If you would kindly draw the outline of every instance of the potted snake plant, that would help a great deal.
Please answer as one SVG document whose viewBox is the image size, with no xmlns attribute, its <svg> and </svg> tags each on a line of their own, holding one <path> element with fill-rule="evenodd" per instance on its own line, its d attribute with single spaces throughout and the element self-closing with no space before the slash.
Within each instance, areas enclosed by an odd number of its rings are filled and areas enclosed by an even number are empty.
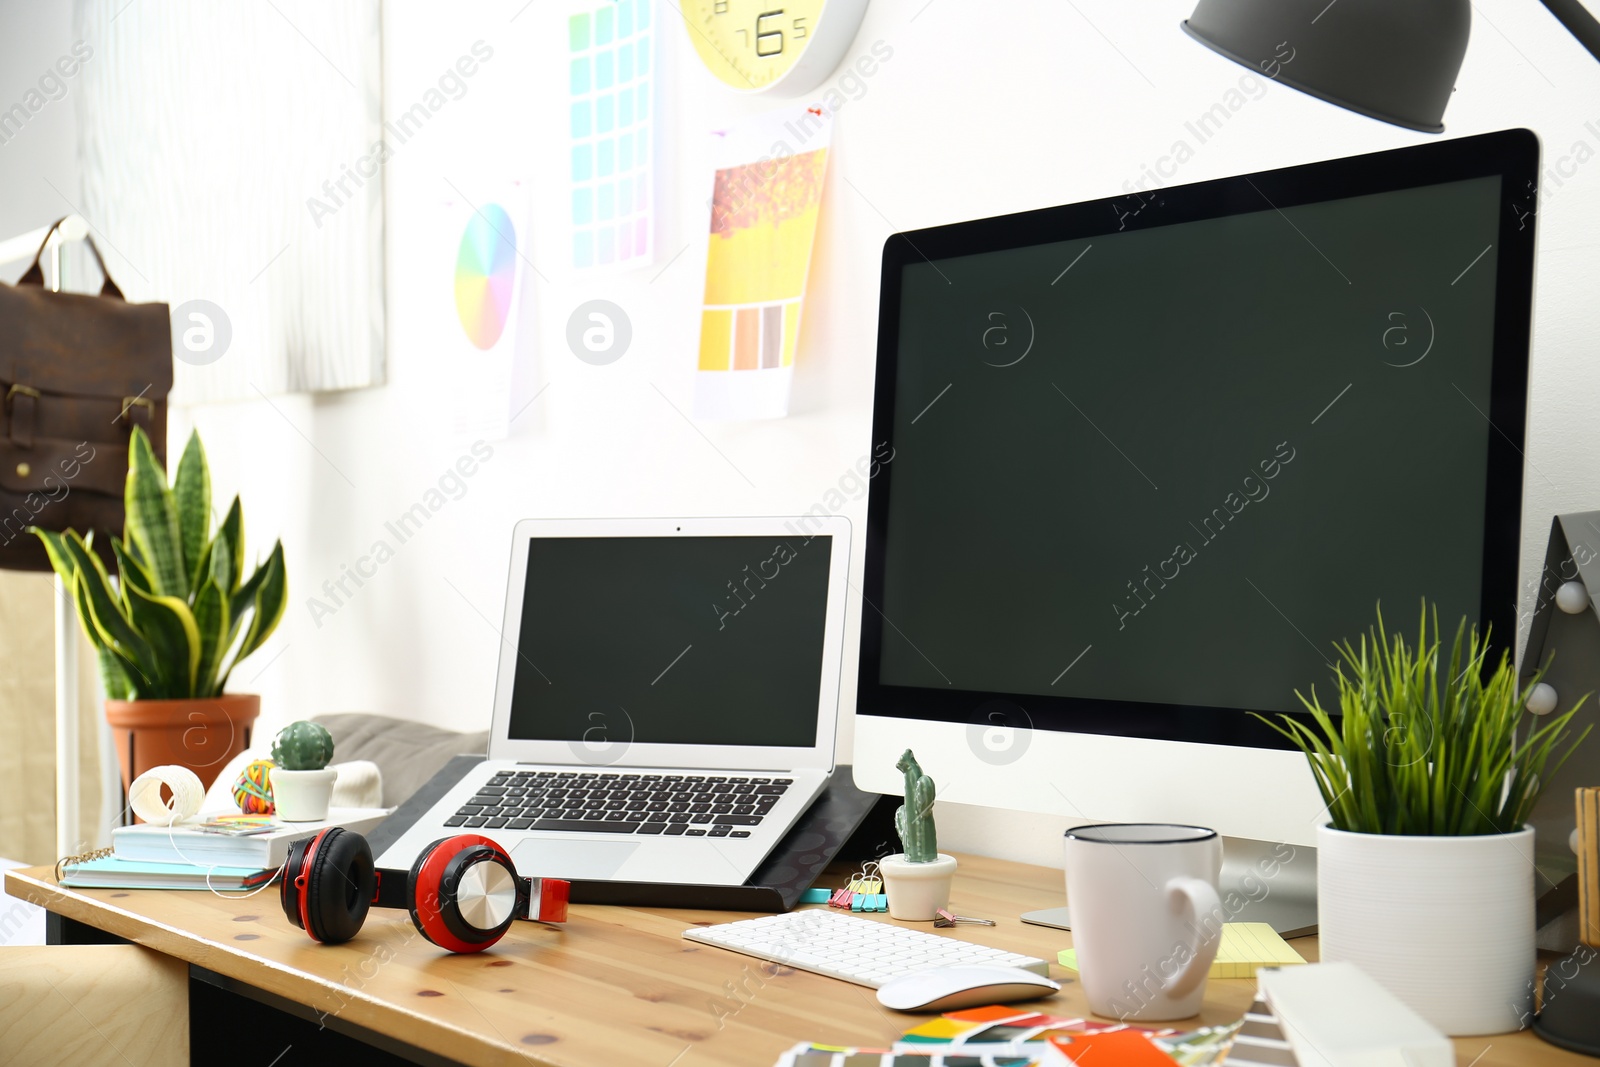
<svg viewBox="0 0 1600 1067">
<path fill-rule="evenodd" d="M 252 725 L 259 714 L 259 696 L 224 692 L 235 667 L 264 643 L 281 620 L 287 600 L 287 583 L 281 543 L 247 576 L 242 506 L 236 496 L 219 526 L 213 529 L 210 473 L 199 435 L 191 434 L 170 486 L 146 434 L 135 426 L 130 439 L 123 537 L 110 537 L 118 572 L 115 583 L 91 545 L 94 535 L 29 529 L 43 541 L 52 565 L 75 602 L 80 624 L 97 653 L 125 789 L 141 772 L 162 764 L 187 765 L 207 787 L 229 759 L 247 748 Z"/>
<path fill-rule="evenodd" d="M 908 748 L 895 765 L 904 775 L 904 802 L 896 811 L 894 822 L 904 852 L 884 857 L 879 863 L 891 918 L 910 921 L 928 921 L 936 918 L 938 910 L 948 907 L 952 883 L 958 863 L 954 857 L 938 852 L 933 810 L 936 792 L 934 781 L 924 773 L 912 751 Z"/>
<path fill-rule="evenodd" d="M 1461 620 L 1445 661 L 1437 616 L 1424 606 L 1415 645 L 1385 630 L 1382 619 L 1358 643 L 1338 645 L 1337 707 L 1297 694 L 1315 723 L 1265 720 L 1303 751 L 1327 807 L 1328 822 L 1318 828 L 1318 900 L 1321 959 L 1352 961 L 1445 1033 L 1460 1037 L 1518 1030 L 1530 1016 L 1535 963 L 1534 831 L 1527 819 L 1546 784 L 1589 731 L 1573 737 L 1569 725 L 1577 707 L 1541 726 L 1522 714 L 1543 669 L 1520 685 L 1508 651 L 1490 668 L 1490 639 Z"/>
</svg>

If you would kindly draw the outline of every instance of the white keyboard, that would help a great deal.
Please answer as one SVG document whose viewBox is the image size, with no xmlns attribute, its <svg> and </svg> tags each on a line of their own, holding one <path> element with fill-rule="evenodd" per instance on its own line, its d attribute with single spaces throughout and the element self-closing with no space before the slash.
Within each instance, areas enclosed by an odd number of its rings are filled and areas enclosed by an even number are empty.
<svg viewBox="0 0 1600 1067">
<path fill-rule="evenodd" d="M 798 969 L 809 971 L 875 989 L 901 975 L 932 968 L 975 964 L 1022 968 L 1048 978 L 1050 965 L 1044 960 L 828 910 L 810 909 L 705 927 L 694 927 L 683 932 L 684 938 Z"/>
</svg>

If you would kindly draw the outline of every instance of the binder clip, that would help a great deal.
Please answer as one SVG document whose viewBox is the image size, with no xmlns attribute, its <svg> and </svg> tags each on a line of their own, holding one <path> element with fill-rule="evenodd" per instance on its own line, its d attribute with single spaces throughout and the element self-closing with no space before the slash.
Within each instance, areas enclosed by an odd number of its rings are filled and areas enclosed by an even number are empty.
<svg viewBox="0 0 1600 1067">
<path fill-rule="evenodd" d="M 877 863 L 871 860 L 852 876 L 845 887 L 835 892 L 829 902 L 830 906 L 857 912 L 870 912 L 887 910 Z"/>
</svg>

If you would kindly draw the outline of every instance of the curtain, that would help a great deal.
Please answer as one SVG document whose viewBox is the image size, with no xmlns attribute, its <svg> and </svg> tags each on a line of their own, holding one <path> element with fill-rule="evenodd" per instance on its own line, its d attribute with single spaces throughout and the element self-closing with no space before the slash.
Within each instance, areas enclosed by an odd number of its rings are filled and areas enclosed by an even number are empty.
<svg viewBox="0 0 1600 1067">
<path fill-rule="evenodd" d="M 242 399 L 287 392 L 337 390 L 382 384 L 384 372 L 382 160 L 380 34 L 379 0 L 327 3 L 293 0 L 246 4 L 193 0 L 128 5 L 127 0 L 79 0 L 76 33 L 90 51 L 76 77 L 83 207 L 113 274 L 130 300 L 167 301 L 174 309 L 175 404 Z"/>
<path fill-rule="evenodd" d="M 54 641 L 53 577 L 35 572 L 0 571 L 0 739 L 0 856 L 33 864 L 53 863 L 56 859 Z M 109 828 L 102 826 L 99 745 L 102 722 L 93 651 L 73 620 L 74 634 L 79 643 L 79 851 L 105 841 Z"/>
</svg>

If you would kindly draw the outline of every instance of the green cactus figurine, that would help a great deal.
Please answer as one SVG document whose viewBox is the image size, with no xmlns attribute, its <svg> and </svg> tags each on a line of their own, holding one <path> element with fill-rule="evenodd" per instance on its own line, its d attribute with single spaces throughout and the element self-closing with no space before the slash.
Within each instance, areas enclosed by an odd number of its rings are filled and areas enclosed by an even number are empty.
<svg viewBox="0 0 1600 1067">
<path fill-rule="evenodd" d="M 935 782 L 924 774 L 912 751 L 907 749 L 895 766 L 904 773 L 905 791 L 905 802 L 896 812 L 894 820 L 906 860 L 913 863 L 932 863 L 938 858 L 935 825 L 932 810 L 935 799 Z"/>
<path fill-rule="evenodd" d="M 321 725 L 304 720 L 291 723 L 278 733 L 271 750 L 271 758 L 278 767 L 291 771 L 320 770 L 326 767 L 333 757 L 334 743 L 328 731 Z"/>
</svg>

